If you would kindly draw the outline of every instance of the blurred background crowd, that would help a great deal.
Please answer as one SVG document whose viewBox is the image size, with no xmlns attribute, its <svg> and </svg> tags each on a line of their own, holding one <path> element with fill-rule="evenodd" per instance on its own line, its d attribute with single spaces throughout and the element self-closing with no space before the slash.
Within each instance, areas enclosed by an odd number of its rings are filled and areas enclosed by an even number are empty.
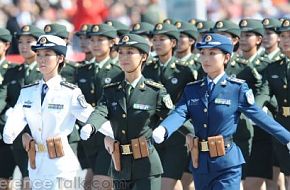
<svg viewBox="0 0 290 190">
<path fill-rule="evenodd" d="M 172 18 L 186 21 L 192 18 L 215 21 L 227 18 L 237 22 L 242 18 L 252 18 L 261 19 L 267 17 L 275 17 L 277 18 L 290 16 L 290 0 L 0 0 L 0 27 L 6 27 L 12 34 L 20 29 L 24 25 L 28 25 L 32 24 L 42 29 L 46 24 L 55 23 L 64 24 L 71 33 L 78 30 L 82 24 L 92 23 L 97 24 L 109 19 L 118 20 L 129 26 L 140 21 L 145 21 L 154 24 L 161 21 L 165 18 Z M 17 54 L 18 50 L 13 45 L 8 54 Z M 72 40 L 74 49 L 78 50 L 78 44 L 76 39 Z"/>
</svg>

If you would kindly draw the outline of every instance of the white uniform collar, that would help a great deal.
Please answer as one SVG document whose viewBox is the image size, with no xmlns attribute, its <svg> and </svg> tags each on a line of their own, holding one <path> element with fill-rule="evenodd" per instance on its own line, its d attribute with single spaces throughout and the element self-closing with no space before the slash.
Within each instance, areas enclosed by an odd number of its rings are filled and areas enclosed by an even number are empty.
<svg viewBox="0 0 290 190">
<path fill-rule="evenodd" d="M 42 78 L 41 82 L 41 86 L 46 83 L 48 87 L 48 89 L 53 89 L 60 86 L 60 82 L 63 81 L 62 77 L 60 75 L 56 75 L 56 76 L 52 78 L 45 82 Z"/>
</svg>

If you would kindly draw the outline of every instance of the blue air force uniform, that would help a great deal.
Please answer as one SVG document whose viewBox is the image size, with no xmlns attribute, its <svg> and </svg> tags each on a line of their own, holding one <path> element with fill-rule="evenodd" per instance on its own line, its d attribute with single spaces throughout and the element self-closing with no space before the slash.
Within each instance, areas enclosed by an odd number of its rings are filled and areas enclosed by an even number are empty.
<svg viewBox="0 0 290 190">
<path fill-rule="evenodd" d="M 153 137 L 157 143 L 160 136 L 158 129 L 165 127 L 168 139 L 187 119 L 191 119 L 194 127 L 195 136 L 199 138 L 199 147 L 198 166 L 191 164 L 190 165 L 195 183 L 196 190 L 206 190 L 210 189 L 221 190 L 231 190 L 240 188 L 241 172 L 241 165 L 245 162 L 239 147 L 232 141 L 233 135 L 235 134 L 241 113 L 249 118 L 261 128 L 275 137 L 283 144 L 287 144 L 290 140 L 290 133 L 272 118 L 270 117 L 255 104 L 254 96 L 252 91 L 244 81 L 236 78 L 229 77 L 222 71 L 213 81 L 215 85 L 211 91 L 209 88 L 210 79 L 206 78 L 186 85 L 182 96 L 175 109 L 153 132 Z M 224 36 L 216 34 L 207 34 L 203 39 L 196 47 L 200 49 L 205 48 L 217 48 L 226 53 L 232 54 L 232 43 Z M 212 145 L 206 141 L 211 137 L 218 136 L 219 134 L 224 138 L 225 154 L 221 156 L 210 156 L 208 150 L 202 149 L 202 141 L 206 142 L 208 146 Z"/>
<path fill-rule="evenodd" d="M 230 78 L 226 74 L 218 81 L 209 98 L 207 98 L 207 80 L 205 79 L 189 84 L 185 88 L 183 96 L 170 116 L 160 124 L 167 129 L 168 137 L 182 125 L 185 120 L 191 118 L 193 123 L 196 135 L 198 138 L 206 140 L 209 136 L 221 135 L 225 138 L 231 137 L 236 132 L 238 120 L 241 112 L 251 119 L 262 128 L 273 135 L 284 144 L 288 143 L 290 139 L 290 135 L 288 131 L 276 122 L 260 109 L 256 106 L 252 92 L 244 81 L 238 79 Z M 199 163 L 199 167 L 194 169 L 192 166 L 194 178 L 196 173 L 198 174 L 215 173 L 224 169 L 240 165 L 244 163 L 244 159 L 240 150 L 233 142 L 226 150 L 226 154 L 224 156 L 215 158 L 210 158 L 208 152 L 200 152 Z M 210 184 L 199 184 L 198 176 L 195 182 L 197 187 L 209 187 Z M 217 176 L 205 175 L 209 178 L 214 178 Z"/>
</svg>

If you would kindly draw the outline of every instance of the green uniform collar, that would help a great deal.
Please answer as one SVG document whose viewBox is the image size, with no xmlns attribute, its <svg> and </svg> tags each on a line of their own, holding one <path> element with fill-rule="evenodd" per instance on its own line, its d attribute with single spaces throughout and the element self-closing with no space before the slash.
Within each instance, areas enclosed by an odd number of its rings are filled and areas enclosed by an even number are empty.
<svg viewBox="0 0 290 190">
<path fill-rule="evenodd" d="M 142 77 L 142 75 L 141 75 L 137 78 L 131 83 L 129 84 L 134 88 L 135 88 L 141 79 Z M 128 81 L 125 82 L 130 83 Z"/>
<path fill-rule="evenodd" d="M 5 58 L 5 57 L 1 59 L 0 62 L 0 66 L 4 63 L 6 59 Z"/>
<path fill-rule="evenodd" d="M 161 65 L 165 68 L 166 68 L 168 64 L 169 64 L 173 57 L 173 56 L 164 63 L 163 62 L 162 64 L 160 60 L 160 66 Z"/>
<path fill-rule="evenodd" d="M 280 51 L 280 50 L 278 47 L 276 50 L 268 54 L 267 53 L 267 57 L 271 60 L 273 60 L 273 59 Z"/>
<path fill-rule="evenodd" d="M 35 61 L 30 64 L 24 63 L 26 64 L 28 69 L 31 70 L 32 70 L 37 66 L 37 62 Z"/>
<path fill-rule="evenodd" d="M 192 53 L 190 53 L 185 56 L 179 59 L 180 61 L 184 61 L 185 62 L 189 60 L 189 59 L 192 55 Z"/>
<path fill-rule="evenodd" d="M 101 69 L 110 58 L 109 56 L 100 62 L 95 62 L 95 66 L 96 65 Z"/>
</svg>

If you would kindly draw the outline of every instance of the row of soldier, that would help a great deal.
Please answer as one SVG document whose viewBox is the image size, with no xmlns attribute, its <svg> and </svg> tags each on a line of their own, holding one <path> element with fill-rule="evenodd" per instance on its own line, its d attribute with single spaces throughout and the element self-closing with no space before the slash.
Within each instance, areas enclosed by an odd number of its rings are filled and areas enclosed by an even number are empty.
<svg viewBox="0 0 290 190">
<path fill-rule="evenodd" d="M 235 76 L 246 81 L 255 94 L 263 94 L 261 86 L 265 68 L 272 62 L 284 63 L 288 61 L 287 56 L 280 52 L 279 43 L 282 49 L 287 48 L 288 32 L 290 28 L 290 23 L 288 19 L 282 21 L 270 18 L 262 21 L 250 19 L 242 19 L 239 25 L 227 20 L 219 21 L 215 23 L 202 21 L 195 23 L 178 21 L 174 23 L 169 19 L 154 26 L 148 23 L 138 23 L 133 25 L 131 30 L 126 26 L 115 21 L 109 21 L 103 24 L 85 25 L 75 34 L 80 38 L 80 45 L 85 55 L 85 60 L 79 63 L 67 62 L 61 73 L 66 80 L 79 86 L 88 102 L 95 108 L 102 95 L 104 85 L 123 80 L 124 76 L 118 64 L 118 54 L 114 47 L 120 36 L 130 32 L 144 36 L 152 45 L 152 51 L 148 60 L 143 69 L 143 75 L 147 78 L 164 85 L 175 104 L 181 95 L 183 89 L 187 83 L 200 79 L 204 76 L 199 59 L 198 51 L 194 50 L 194 45 L 199 39 L 202 34 L 214 32 L 228 36 L 235 46 L 236 52 L 227 66 L 226 71 L 228 75 Z M 266 180 L 267 189 L 274 188 L 278 184 L 282 190 L 284 185 L 283 174 L 288 178 L 290 173 L 289 156 L 271 137 L 257 127 L 243 115 L 240 119 L 238 131 L 235 137 L 235 141 L 240 147 L 247 162 L 244 166 L 243 177 L 245 189 L 260 189 Z M 55 24 L 49 24 L 42 30 L 31 25 L 22 27 L 15 35 L 18 40 L 18 46 L 20 54 L 25 60 L 24 64 L 16 65 L 9 63 L 5 60 L 5 55 L 12 37 L 6 29 L 0 29 L 1 48 L 1 73 L 3 92 L 1 98 L 1 125 L 4 126 L 6 114 L 9 114 L 9 108 L 15 106 L 21 87 L 39 80 L 41 76 L 36 65 L 36 55 L 29 47 L 36 42 L 39 36 L 45 33 L 55 35 L 68 41 L 68 33 L 63 25 Z M 187 189 L 192 188 L 192 178 L 188 169 L 189 157 L 185 144 L 185 134 L 193 133 L 190 121 L 189 121 L 166 142 L 156 146 L 159 153 L 164 171 L 162 175 L 162 189 Z M 101 181 L 111 180 L 109 171 L 110 163 L 110 156 L 106 151 L 104 145 L 104 135 L 98 132 L 87 140 L 82 142 L 78 135 L 78 123 L 76 129 L 69 138 L 72 147 L 74 147 L 82 167 L 88 170 L 86 177 L 88 188 L 93 179 Z M 18 138 L 12 148 L 1 141 L 1 152 L 7 156 L 0 158 L 0 177 L 4 180 L 11 179 L 15 166 L 18 165 L 25 180 L 28 180 L 27 159 L 26 153 L 22 147 L 21 138 Z M 280 94 L 267 103 L 265 109 L 275 117 L 280 107 L 289 107 L 289 79 L 284 83 L 277 83 L 277 88 Z M 285 152 L 283 157 L 275 157 L 274 151 Z M 289 116 L 285 111 L 285 127 L 289 125 Z M 280 78 L 279 74 L 272 74 L 271 78 Z"/>
</svg>

